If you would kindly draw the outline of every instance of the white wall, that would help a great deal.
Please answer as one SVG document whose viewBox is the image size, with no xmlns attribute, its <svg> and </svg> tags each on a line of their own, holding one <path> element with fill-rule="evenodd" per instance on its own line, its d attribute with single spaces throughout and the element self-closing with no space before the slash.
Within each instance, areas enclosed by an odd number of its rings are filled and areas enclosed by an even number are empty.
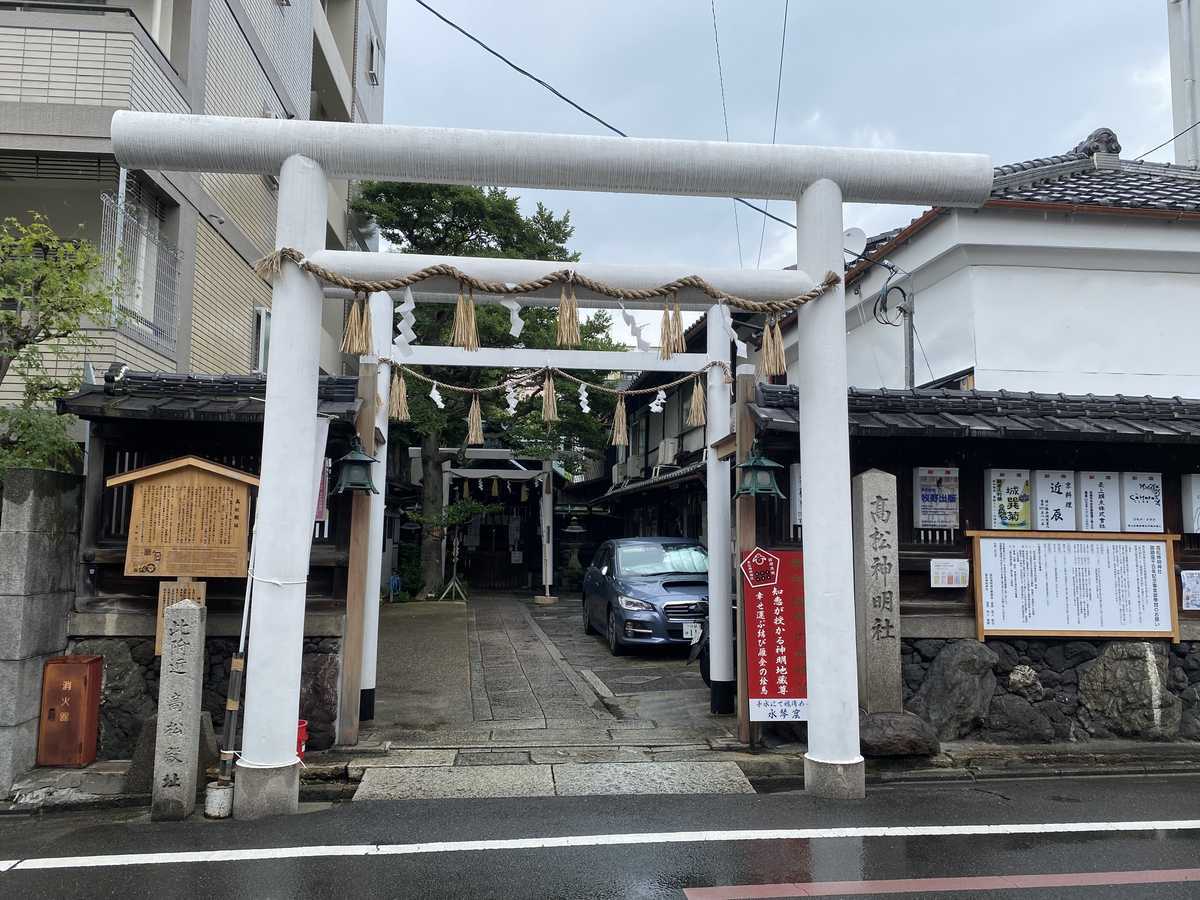
<svg viewBox="0 0 1200 900">
<path fill-rule="evenodd" d="M 915 380 L 918 385 L 974 368 L 976 388 L 994 390 L 1200 397 L 1200 357 L 1189 346 L 1200 327 L 1200 228 L 1193 224 L 1118 216 L 1076 216 L 989 209 L 948 212 L 889 257 L 913 276 L 894 282 L 916 290 Z M 872 300 L 887 274 L 877 266 L 847 293 L 848 376 L 851 386 L 903 388 L 903 329 L 878 325 L 871 317 Z M 789 371 L 792 375 L 794 349 L 789 348 Z"/>
</svg>

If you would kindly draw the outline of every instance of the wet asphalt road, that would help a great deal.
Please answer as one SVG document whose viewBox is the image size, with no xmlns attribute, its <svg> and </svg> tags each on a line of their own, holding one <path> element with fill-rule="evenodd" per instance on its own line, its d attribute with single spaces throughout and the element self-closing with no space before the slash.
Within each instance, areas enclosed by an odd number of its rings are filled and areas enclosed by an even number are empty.
<svg viewBox="0 0 1200 900">
<path fill-rule="evenodd" d="M 921 835 L 607 845 L 487 850 L 451 850 L 418 854 L 317 857 L 289 850 L 295 858 L 137 865 L 0 872 L 0 897 L 437 897 L 568 898 L 683 897 L 684 889 L 710 886 L 1043 873 L 1081 873 L 1200 867 L 1200 830 L 1061 833 L 1046 834 Z M 173 825 L 148 823 L 139 810 L 0 817 L 0 860 L 180 851 L 386 844 L 688 831 L 869 826 L 942 826 L 1186 820 L 1200 818 L 1200 778 L 1181 777 L 1061 779 L 874 788 L 864 803 L 838 804 L 789 793 L 757 796 L 540 798 L 525 800 L 354 803 L 256 823 L 192 821 Z M 914 883 L 904 896 L 1071 897 L 1198 897 L 1200 880 L 1164 884 L 1066 887 L 941 894 Z"/>
</svg>

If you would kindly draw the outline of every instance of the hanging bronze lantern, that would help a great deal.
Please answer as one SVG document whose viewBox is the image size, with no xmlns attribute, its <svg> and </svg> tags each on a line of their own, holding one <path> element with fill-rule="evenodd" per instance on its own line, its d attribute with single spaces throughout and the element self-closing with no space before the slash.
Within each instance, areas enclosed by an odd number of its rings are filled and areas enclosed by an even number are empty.
<svg viewBox="0 0 1200 900">
<path fill-rule="evenodd" d="M 742 472 L 739 485 L 733 496 L 773 496 L 781 500 L 786 498 L 779 488 L 776 479 L 774 470 L 784 469 L 781 465 L 759 454 L 757 442 L 755 442 L 746 461 L 734 467 Z"/>
<path fill-rule="evenodd" d="M 355 435 L 349 452 L 338 460 L 339 466 L 338 480 L 333 493 L 340 494 L 347 492 L 379 493 L 371 480 L 370 466 L 378 461 L 364 452 L 359 437 Z"/>
</svg>

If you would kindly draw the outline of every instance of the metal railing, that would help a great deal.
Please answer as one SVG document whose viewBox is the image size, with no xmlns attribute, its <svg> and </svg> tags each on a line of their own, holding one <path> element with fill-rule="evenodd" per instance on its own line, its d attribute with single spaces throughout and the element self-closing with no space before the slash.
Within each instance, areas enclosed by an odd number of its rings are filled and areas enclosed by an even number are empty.
<svg viewBox="0 0 1200 900">
<path fill-rule="evenodd" d="M 176 348 L 177 316 L 176 295 L 180 254 L 174 245 L 164 239 L 159 232 L 159 218 L 146 204 L 132 202 L 120 203 L 109 194 L 102 194 L 101 251 L 105 265 L 105 273 L 117 313 L 116 327 L 119 332 L 158 352 L 173 356 Z"/>
</svg>

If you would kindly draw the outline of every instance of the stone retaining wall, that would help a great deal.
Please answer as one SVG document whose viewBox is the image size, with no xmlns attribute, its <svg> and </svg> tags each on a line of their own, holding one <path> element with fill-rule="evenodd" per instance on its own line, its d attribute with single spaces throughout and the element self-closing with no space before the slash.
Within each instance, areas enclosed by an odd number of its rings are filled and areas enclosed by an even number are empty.
<svg viewBox="0 0 1200 900">
<path fill-rule="evenodd" d="M 74 655 L 100 655 L 104 657 L 104 684 L 102 693 L 98 757 L 102 759 L 127 759 L 131 757 L 143 725 L 157 710 L 160 658 L 155 656 L 153 637 L 120 637 L 116 638 L 95 638 L 73 641 L 67 652 Z M 336 638 L 314 639 L 304 641 L 300 717 L 309 720 L 308 747 L 313 750 L 326 749 L 333 744 L 337 709 L 340 641 Z M 203 683 L 202 709 L 211 713 L 214 727 L 219 735 L 224 722 L 230 660 L 238 644 L 234 638 L 208 638 L 206 642 Z"/>
<path fill-rule="evenodd" d="M 1119 737 L 1153 740 L 1200 740 L 1200 642 L 1109 640 L 991 639 L 982 644 L 973 640 L 907 639 L 902 641 L 902 671 L 905 708 L 931 723 L 941 740 L 976 739 L 999 742 L 1057 742 Z"/>
</svg>

